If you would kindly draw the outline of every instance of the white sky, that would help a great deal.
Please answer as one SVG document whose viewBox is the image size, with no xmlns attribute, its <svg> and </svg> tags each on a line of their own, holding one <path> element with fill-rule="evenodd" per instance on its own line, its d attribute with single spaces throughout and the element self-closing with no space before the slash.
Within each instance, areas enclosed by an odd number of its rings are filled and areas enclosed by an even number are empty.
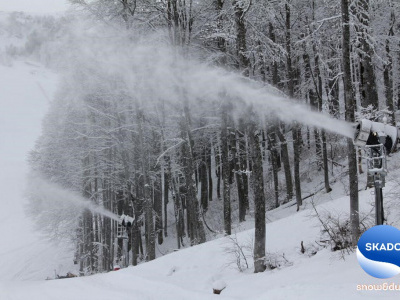
<svg viewBox="0 0 400 300">
<path fill-rule="evenodd" d="M 21 11 L 37 13 L 48 13 L 64 11 L 68 9 L 69 5 L 67 0 L 0 0 L 0 11 Z"/>
</svg>

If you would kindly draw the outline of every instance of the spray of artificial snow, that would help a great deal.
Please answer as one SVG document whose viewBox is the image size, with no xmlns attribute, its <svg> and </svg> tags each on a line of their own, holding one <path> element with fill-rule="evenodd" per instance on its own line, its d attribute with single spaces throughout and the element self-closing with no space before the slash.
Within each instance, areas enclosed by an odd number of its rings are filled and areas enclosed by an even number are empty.
<svg viewBox="0 0 400 300">
<path fill-rule="evenodd" d="M 81 196 L 77 193 L 64 188 L 43 178 L 37 174 L 33 174 L 29 176 L 28 185 L 26 191 L 27 196 L 31 199 L 30 213 L 36 217 L 46 214 L 51 218 L 60 218 L 66 215 L 66 219 L 73 220 L 81 212 L 85 209 L 87 209 L 94 213 L 99 214 L 117 221 L 119 220 L 119 216 L 104 208 Z"/>
<path fill-rule="evenodd" d="M 112 92 L 128 95 L 123 99 L 137 103 L 146 111 L 151 113 L 156 103 L 160 101 L 171 103 L 175 107 L 180 107 L 183 101 L 187 101 L 194 107 L 200 103 L 216 103 L 219 108 L 227 101 L 232 104 L 234 117 L 239 117 L 251 107 L 259 116 L 260 121 L 267 117 L 278 118 L 288 123 L 296 122 L 317 127 L 352 139 L 354 130 L 352 124 L 331 117 L 325 114 L 311 111 L 309 107 L 299 101 L 289 99 L 275 88 L 267 86 L 234 73 L 202 63 L 195 59 L 189 59 L 180 54 L 179 50 L 168 45 L 162 36 L 146 36 L 146 40 L 133 39 L 113 32 L 104 38 L 105 33 L 94 31 L 83 36 L 80 30 L 75 30 L 77 36 L 73 45 L 71 41 L 66 49 L 69 57 L 62 57 L 68 64 L 64 71 L 64 93 L 69 93 L 64 101 L 78 101 L 91 92 L 97 93 L 100 86 L 106 83 L 117 82 Z M 74 193 L 46 181 L 38 176 L 33 176 L 30 181 L 29 192 L 31 199 L 35 199 L 34 211 L 43 217 L 42 211 L 52 211 L 53 215 L 62 214 L 74 219 L 83 208 L 118 221 L 118 216 Z"/>
<path fill-rule="evenodd" d="M 237 116 L 244 112 L 250 105 L 259 115 L 262 121 L 266 115 L 281 119 L 289 124 L 294 121 L 311 126 L 315 126 L 346 137 L 353 138 L 354 129 L 350 123 L 330 117 L 329 115 L 313 111 L 299 100 L 288 99 L 284 94 L 273 87 L 256 82 L 233 72 L 210 66 L 195 59 L 189 59 L 180 54 L 180 50 L 169 46 L 160 36 L 147 36 L 144 41 L 137 40 L 128 42 L 128 38 L 115 35 L 113 39 L 91 38 L 80 39 L 80 43 L 75 48 L 79 59 L 75 60 L 76 65 L 71 67 L 70 78 L 74 78 L 86 68 L 87 73 L 82 75 L 93 79 L 93 85 L 89 82 L 82 83 L 82 90 L 97 90 L 99 82 L 113 78 L 118 78 L 124 85 L 131 97 L 142 104 L 144 109 L 149 111 L 157 101 L 161 100 L 176 104 L 180 103 L 184 100 L 195 106 L 198 102 L 222 103 L 228 100 L 234 107 L 232 113 Z"/>
</svg>

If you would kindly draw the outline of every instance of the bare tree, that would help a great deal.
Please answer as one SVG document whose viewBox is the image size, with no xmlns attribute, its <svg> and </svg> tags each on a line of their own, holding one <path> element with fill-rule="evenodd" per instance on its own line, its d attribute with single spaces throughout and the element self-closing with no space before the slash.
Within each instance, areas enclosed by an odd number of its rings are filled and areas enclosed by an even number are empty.
<svg viewBox="0 0 400 300">
<path fill-rule="evenodd" d="M 253 167 L 252 178 L 254 194 L 255 216 L 255 228 L 254 251 L 254 273 L 262 272 L 266 269 L 264 261 L 265 257 L 265 244 L 266 240 L 265 213 L 266 206 L 265 205 L 264 180 L 263 175 L 262 156 L 260 146 L 259 135 L 260 137 L 260 131 L 256 129 L 256 125 L 254 121 L 250 123 L 249 128 L 250 144 L 252 165 Z"/>
<path fill-rule="evenodd" d="M 353 123 L 355 120 L 355 101 L 354 97 L 351 77 L 350 44 L 350 35 L 349 12 L 349 4 L 348 0 L 341 0 L 342 18 L 342 52 L 343 74 L 344 91 L 346 111 L 346 120 Z M 359 237 L 359 210 L 358 187 L 358 178 L 357 167 L 356 150 L 352 139 L 348 137 L 347 141 L 349 168 L 350 207 L 350 219 L 353 245 L 356 245 Z"/>
</svg>

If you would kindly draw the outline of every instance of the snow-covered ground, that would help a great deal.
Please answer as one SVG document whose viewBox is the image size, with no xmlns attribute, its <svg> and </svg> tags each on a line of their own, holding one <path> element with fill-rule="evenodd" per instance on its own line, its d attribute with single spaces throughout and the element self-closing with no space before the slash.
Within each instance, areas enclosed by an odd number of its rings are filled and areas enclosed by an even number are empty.
<svg viewBox="0 0 400 300">
<path fill-rule="evenodd" d="M 59 275 L 73 270 L 72 254 L 43 240 L 34 230 L 33 222 L 25 216 L 23 195 L 27 168 L 26 158 L 40 132 L 40 121 L 56 88 L 57 75 L 37 65 L 27 62 L 16 62 L 10 67 L 0 66 L 0 199 L 1 203 L 0 220 L 0 300 L 19 299 L 42 300 L 53 299 L 211 299 L 218 297 L 225 299 L 375 299 L 380 298 L 399 299 L 400 291 L 357 291 L 357 285 L 392 283 L 400 284 L 399 276 L 386 280 L 376 279 L 368 275 L 359 267 L 355 253 L 342 256 L 327 249 L 318 249 L 316 242 L 320 237 L 320 225 L 313 215 L 310 197 L 300 212 L 295 212 L 296 206 L 287 205 L 267 214 L 267 251 L 270 257 L 278 259 L 282 267 L 257 274 L 252 273 L 252 258 L 248 257 L 248 270 L 243 259 L 244 272 L 237 271 L 234 255 L 227 253 L 232 250 L 232 241 L 224 237 L 195 247 L 181 250 L 159 258 L 154 261 L 114 272 L 79 278 L 45 281 L 45 277 L 54 277 L 54 269 Z M 339 181 L 333 185 L 334 192 L 327 195 L 322 192 L 314 197 L 319 213 L 326 211 L 339 214 L 348 213 L 349 199 L 344 195 L 345 185 Z M 398 226 L 399 212 L 396 203 L 398 182 L 389 182 L 385 190 L 390 223 Z M 249 256 L 254 230 L 240 231 L 234 237 Z M 368 190 L 360 192 L 360 203 L 363 211 L 370 211 L 374 196 Z M 219 296 L 213 294 L 213 287 L 227 285 Z M 299 247 L 302 241 L 307 252 L 302 254 Z M 391 158 L 392 165 L 396 164 L 399 154 Z M 388 177 L 396 178 L 399 172 L 393 171 Z M 242 227 L 248 228 L 250 220 Z M 310 255 L 314 250 L 318 250 L 315 255 Z"/>
<path fill-rule="evenodd" d="M 0 200 L 1 205 L 0 216 L 0 280 L 24 280 L 45 278 L 54 274 L 54 270 L 63 274 L 70 266 L 64 266 L 64 261 L 72 262 L 71 255 L 43 240 L 39 234 L 35 232 L 33 222 L 24 215 L 24 197 L 25 177 L 28 169 L 26 160 L 28 152 L 32 149 L 41 129 L 41 120 L 57 85 L 57 75 L 33 63 L 27 62 L 16 62 L 10 67 L 0 65 Z M 68 256 L 68 261 L 64 258 Z"/>
</svg>

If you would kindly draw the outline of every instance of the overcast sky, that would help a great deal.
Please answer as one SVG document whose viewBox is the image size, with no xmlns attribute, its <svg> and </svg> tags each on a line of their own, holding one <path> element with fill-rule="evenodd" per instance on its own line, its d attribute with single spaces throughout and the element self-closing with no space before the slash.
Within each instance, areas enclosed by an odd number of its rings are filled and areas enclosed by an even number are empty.
<svg viewBox="0 0 400 300">
<path fill-rule="evenodd" d="M 0 0 L 0 11 L 21 11 L 39 13 L 47 13 L 64 11 L 68 9 L 69 5 L 67 0 Z"/>
</svg>

